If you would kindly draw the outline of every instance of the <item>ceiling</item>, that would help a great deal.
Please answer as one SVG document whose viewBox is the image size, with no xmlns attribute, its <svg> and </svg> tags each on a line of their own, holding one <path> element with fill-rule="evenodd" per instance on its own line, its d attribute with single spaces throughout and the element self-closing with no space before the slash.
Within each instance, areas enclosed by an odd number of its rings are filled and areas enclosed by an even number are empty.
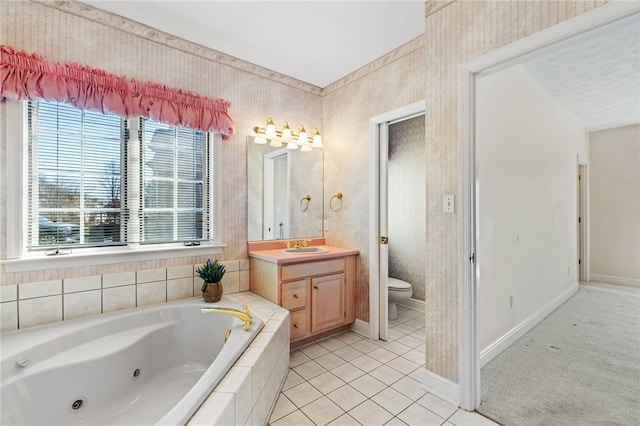
<svg viewBox="0 0 640 426">
<path fill-rule="evenodd" d="M 243 60 L 314 85 L 323 88 L 424 33 L 425 23 L 425 1 L 418 1 L 173 1 L 146 1 L 84 0 L 85 3 Z"/>
</svg>

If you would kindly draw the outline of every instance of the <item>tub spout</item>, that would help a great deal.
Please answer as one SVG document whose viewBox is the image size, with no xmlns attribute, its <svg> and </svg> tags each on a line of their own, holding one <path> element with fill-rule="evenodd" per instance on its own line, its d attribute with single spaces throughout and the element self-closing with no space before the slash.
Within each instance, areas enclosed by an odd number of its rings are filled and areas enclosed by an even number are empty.
<svg viewBox="0 0 640 426">
<path fill-rule="evenodd" d="M 245 304 L 242 311 L 236 309 L 219 307 L 204 308 L 200 310 L 203 313 L 207 313 L 216 312 L 234 316 L 242 321 L 243 325 L 243 330 L 249 331 L 250 327 L 252 323 L 252 318 L 248 306 Z"/>
</svg>

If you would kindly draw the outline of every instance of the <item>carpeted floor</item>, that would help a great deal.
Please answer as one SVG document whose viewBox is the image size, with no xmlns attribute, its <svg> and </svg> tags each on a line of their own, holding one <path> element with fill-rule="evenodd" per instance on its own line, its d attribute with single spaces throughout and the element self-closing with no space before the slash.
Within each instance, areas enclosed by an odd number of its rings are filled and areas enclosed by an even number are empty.
<svg viewBox="0 0 640 426">
<path fill-rule="evenodd" d="M 610 287 L 582 286 L 574 296 L 515 343 L 481 369 L 482 402 L 478 412 L 505 426 L 532 425 L 615 425 L 640 426 L 640 297 L 635 289 L 619 291 Z"/>
</svg>

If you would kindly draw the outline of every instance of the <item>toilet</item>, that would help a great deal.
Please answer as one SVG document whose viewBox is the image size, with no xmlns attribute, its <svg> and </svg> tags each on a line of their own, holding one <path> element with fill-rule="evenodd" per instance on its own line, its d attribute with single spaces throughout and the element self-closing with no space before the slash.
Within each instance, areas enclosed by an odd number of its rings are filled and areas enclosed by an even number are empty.
<svg viewBox="0 0 640 426">
<path fill-rule="evenodd" d="M 388 280 L 388 319 L 393 320 L 397 319 L 398 315 L 396 303 L 406 300 L 412 297 L 412 287 L 410 283 L 395 278 L 389 277 Z"/>
</svg>

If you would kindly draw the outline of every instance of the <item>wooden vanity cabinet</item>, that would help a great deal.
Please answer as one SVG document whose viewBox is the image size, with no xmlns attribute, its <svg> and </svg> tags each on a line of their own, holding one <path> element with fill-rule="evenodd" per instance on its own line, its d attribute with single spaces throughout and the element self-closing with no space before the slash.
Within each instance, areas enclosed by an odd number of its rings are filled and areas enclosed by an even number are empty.
<svg viewBox="0 0 640 426">
<path fill-rule="evenodd" d="M 357 263 L 357 255 L 349 255 L 330 259 L 323 260 L 301 261 L 296 263 L 278 264 L 250 257 L 250 274 L 251 290 L 290 311 L 290 341 L 294 342 L 339 327 L 355 322 L 356 273 Z"/>
</svg>

